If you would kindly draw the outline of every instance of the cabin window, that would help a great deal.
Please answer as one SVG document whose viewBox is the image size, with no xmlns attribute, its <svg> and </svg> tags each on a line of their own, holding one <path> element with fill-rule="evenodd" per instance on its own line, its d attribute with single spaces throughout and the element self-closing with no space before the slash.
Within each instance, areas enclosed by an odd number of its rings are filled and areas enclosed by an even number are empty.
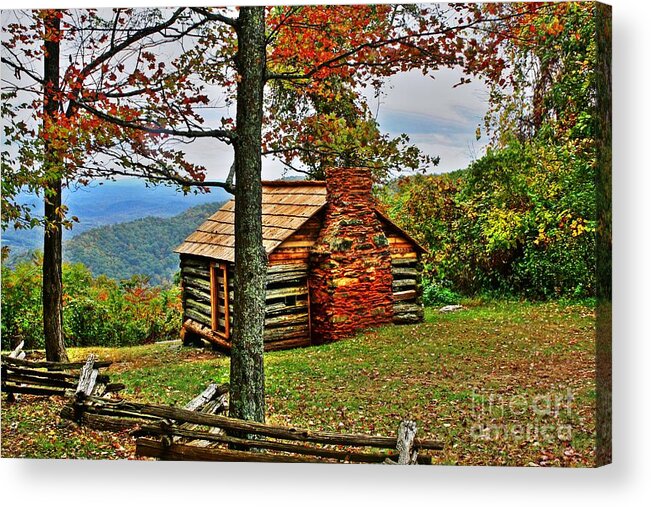
<svg viewBox="0 0 651 507">
<path fill-rule="evenodd" d="M 210 277 L 211 293 L 211 315 L 212 331 L 226 338 L 230 338 L 229 305 L 229 299 L 227 265 L 224 263 L 211 263 Z"/>
</svg>

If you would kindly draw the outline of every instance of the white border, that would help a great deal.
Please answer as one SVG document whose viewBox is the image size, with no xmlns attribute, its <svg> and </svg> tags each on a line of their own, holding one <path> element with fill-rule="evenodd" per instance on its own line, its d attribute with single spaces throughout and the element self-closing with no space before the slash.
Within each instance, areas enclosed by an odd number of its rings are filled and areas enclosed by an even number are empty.
<svg viewBox="0 0 651 507">
<path fill-rule="evenodd" d="M 651 90 L 649 70 L 651 2 L 639 0 L 612 0 L 614 19 L 614 298 L 614 464 L 597 470 L 531 469 L 484 467 L 407 467 L 174 463 L 0 460 L 0 493 L 3 501 L 54 506 L 89 502 L 93 506 L 126 504 L 159 505 L 288 505 L 374 504 L 379 506 L 417 504 L 498 506 L 519 505 L 638 505 L 651 499 L 649 464 L 651 460 L 649 403 L 649 378 L 651 351 L 648 320 L 650 305 L 649 249 L 651 192 L 649 152 L 651 145 Z M 71 0 L 60 2 L 9 1 L 3 2 L 3 8 L 19 7 L 60 6 L 166 5 L 199 4 L 204 2 L 147 1 L 85 2 Z"/>
</svg>

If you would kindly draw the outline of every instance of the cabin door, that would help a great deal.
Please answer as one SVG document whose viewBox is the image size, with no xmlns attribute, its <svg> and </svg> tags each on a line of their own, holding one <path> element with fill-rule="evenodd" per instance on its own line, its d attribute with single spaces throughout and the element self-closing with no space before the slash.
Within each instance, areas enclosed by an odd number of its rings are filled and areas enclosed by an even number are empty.
<svg viewBox="0 0 651 507">
<path fill-rule="evenodd" d="M 230 316 L 228 286 L 228 278 L 227 265 L 224 263 L 216 263 L 211 263 L 210 275 L 211 297 L 211 315 L 212 331 L 226 339 L 230 339 Z"/>
</svg>

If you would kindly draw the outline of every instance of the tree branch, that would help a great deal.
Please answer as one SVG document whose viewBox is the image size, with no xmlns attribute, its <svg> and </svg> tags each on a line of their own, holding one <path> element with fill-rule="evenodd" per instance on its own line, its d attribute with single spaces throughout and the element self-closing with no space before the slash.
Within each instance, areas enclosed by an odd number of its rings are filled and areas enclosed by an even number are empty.
<svg viewBox="0 0 651 507">
<path fill-rule="evenodd" d="M 162 134 L 190 138 L 217 138 L 229 144 L 236 138 L 235 132 L 221 129 L 205 130 L 190 130 L 184 131 L 171 128 L 149 126 L 125 120 L 105 113 L 94 108 L 83 102 L 75 102 L 75 104 L 97 117 L 101 119 L 124 128 L 128 128 L 153 134 Z"/>
<path fill-rule="evenodd" d="M 208 9 L 200 7 L 192 7 L 191 10 L 197 13 L 203 15 L 207 19 L 213 21 L 218 21 L 226 24 L 237 29 L 238 25 L 238 20 L 233 18 L 228 17 L 217 13 L 210 12 Z"/>
<path fill-rule="evenodd" d="M 103 170 L 102 168 L 86 167 L 92 172 L 95 177 L 100 176 L 122 176 L 143 178 L 154 181 L 175 183 L 182 186 L 195 187 L 221 188 L 233 195 L 235 191 L 235 185 L 228 182 L 214 181 L 201 181 L 184 178 L 180 176 L 157 173 L 157 170 L 145 164 L 134 162 L 133 165 L 144 170 L 146 174 L 136 174 L 126 171 L 114 168 Z"/>
<path fill-rule="evenodd" d="M 293 15 L 301 9 L 302 9 L 302 6 L 294 6 L 286 13 L 285 13 L 283 17 L 277 25 L 271 30 L 269 34 L 266 38 L 266 44 L 270 44 L 277 34 L 282 26 L 286 24 L 286 23 L 291 17 Z"/>
<path fill-rule="evenodd" d="M 12 68 L 18 73 L 23 72 L 31 78 L 38 83 L 42 85 L 44 84 L 44 80 L 39 76 L 34 73 L 30 70 L 25 67 L 14 62 L 2 56 L 1 62 L 7 65 Z"/>
<path fill-rule="evenodd" d="M 76 81 L 78 86 L 73 87 L 74 92 L 67 111 L 67 116 L 74 114 L 74 105 L 77 104 L 76 100 L 82 88 L 82 83 L 93 70 L 98 67 L 123 50 L 142 39 L 150 35 L 157 33 L 174 24 L 186 8 L 178 8 L 169 19 L 156 25 L 139 30 L 132 35 L 116 45 L 111 45 L 110 49 L 88 63 L 81 71 Z"/>
<path fill-rule="evenodd" d="M 329 68 L 356 54 L 365 49 L 378 49 L 393 44 L 407 45 L 411 39 L 415 39 L 443 35 L 452 32 L 470 29 L 475 29 L 482 24 L 503 21 L 524 15 L 526 13 L 516 13 L 514 14 L 487 19 L 477 19 L 462 25 L 458 25 L 453 27 L 443 27 L 436 30 L 418 33 L 410 33 L 388 39 L 382 39 L 363 43 L 349 50 L 334 56 L 316 65 L 308 71 L 302 73 L 298 71 L 279 73 L 273 73 L 267 72 L 265 76 L 266 80 L 280 79 L 289 80 L 302 80 L 309 79 L 322 69 Z M 362 62 L 356 63 L 351 62 L 342 64 L 346 66 L 362 65 Z M 381 66 L 383 62 L 378 62 L 374 66 Z"/>
<path fill-rule="evenodd" d="M 111 40 L 110 47 L 113 48 L 115 47 L 115 39 L 117 26 L 118 24 L 122 9 L 118 8 L 117 8 L 115 12 L 115 16 L 113 25 L 111 33 Z"/>
<path fill-rule="evenodd" d="M 132 97 L 144 94 L 150 92 L 157 92 L 161 91 L 165 88 L 162 85 L 158 87 L 148 88 L 144 88 L 136 89 L 125 92 L 107 92 L 103 95 L 108 98 L 125 98 Z"/>
</svg>

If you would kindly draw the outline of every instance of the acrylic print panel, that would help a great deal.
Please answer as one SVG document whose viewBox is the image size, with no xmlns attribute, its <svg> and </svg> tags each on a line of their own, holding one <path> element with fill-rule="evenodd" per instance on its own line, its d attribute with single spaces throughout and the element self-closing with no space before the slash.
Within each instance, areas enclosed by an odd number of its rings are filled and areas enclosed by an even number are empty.
<svg viewBox="0 0 651 507">
<path fill-rule="evenodd" d="M 3 10 L 2 60 L 4 133 L 2 211 L 2 457 L 525 466 L 540 467 L 595 467 L 611 461 L 611 213 L 610 8 L 597 2 L 468 4 L 272 6 L 38 10 Z"/>
</svg>

